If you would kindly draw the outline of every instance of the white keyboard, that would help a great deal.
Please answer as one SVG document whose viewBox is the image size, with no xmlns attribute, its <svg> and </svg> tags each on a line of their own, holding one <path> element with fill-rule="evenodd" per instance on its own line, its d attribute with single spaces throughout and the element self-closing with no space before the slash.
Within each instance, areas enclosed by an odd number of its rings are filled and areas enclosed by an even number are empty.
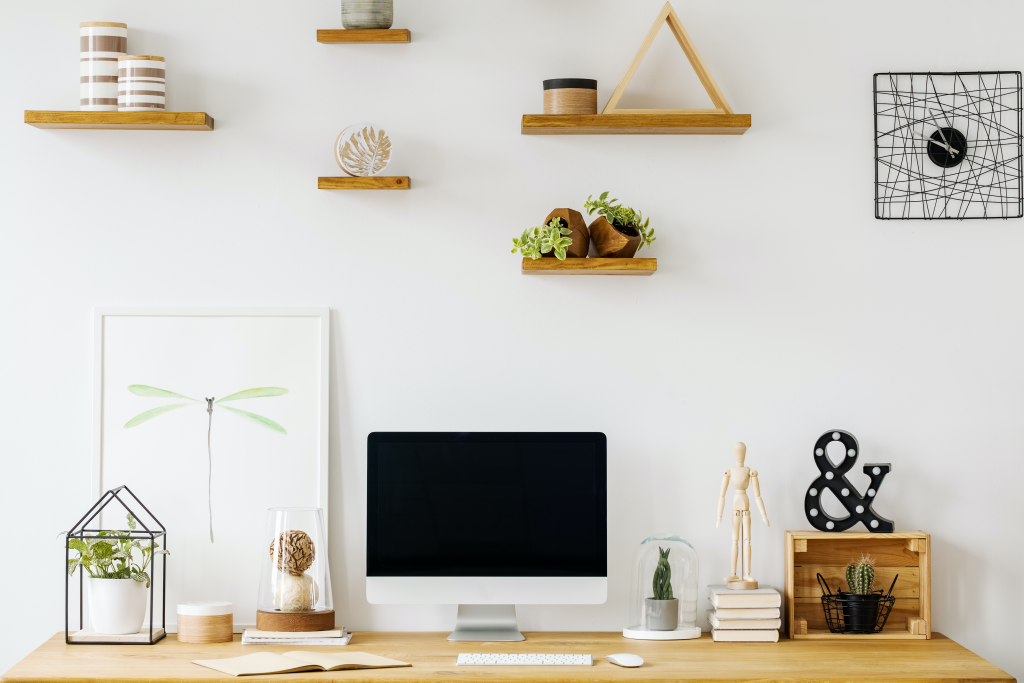
<svg viewBox="0 0 1024 683">
<path fill-rule="evenodd" d="M 549 665 L 580 666 L 593 666 L 592 655 L 564 654 L 477 654 L 459 653 L 456 665 L 524 665 L 545 666 Z"/>
</svg>

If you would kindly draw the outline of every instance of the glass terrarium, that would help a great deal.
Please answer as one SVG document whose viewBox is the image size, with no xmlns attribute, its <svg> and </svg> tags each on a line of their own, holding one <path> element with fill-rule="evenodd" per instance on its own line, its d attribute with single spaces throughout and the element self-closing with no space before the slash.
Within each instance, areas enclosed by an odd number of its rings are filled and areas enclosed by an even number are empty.
<svg viewBox="0 0 1024 683">
<path fill-rule="evenodd" d="M 691 544 L 677 535 L 658 535 L 643 539 L 635 555 L 632 571 L 629 626 L 622 631 L 626 638 L 657 640 L 673 640 L 699 638 L 701 631 L 696 622 L 698 583 L 698 557 Z"/>
<path fill-rule="evenodd" d="M 334 614 L 329 575 L 326 537 L 322 508 L 270 508 L 267 513 L 266 527 L 261 549 L 262 565 L 257 606 L 257 626 L 258 630 L 301 632 L 330 630 L 335 628 Z"/>
</svg>

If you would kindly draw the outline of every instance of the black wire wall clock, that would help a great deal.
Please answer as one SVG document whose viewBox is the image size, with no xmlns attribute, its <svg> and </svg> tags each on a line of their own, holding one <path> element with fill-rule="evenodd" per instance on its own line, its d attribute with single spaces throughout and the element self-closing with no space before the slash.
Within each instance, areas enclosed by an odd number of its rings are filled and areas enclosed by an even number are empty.
<svg viewBox="0 0 1024 683">
<path fill-rule="evenodd" d="M 1016 218 L 1024 216 L 1024 191 L 1022 187 L 1022 72 L 985 72 L 911 73 L 879 73 L 874 75 L 876 179 L 875 186 L 875 216 L 879 219 L 941 219 Z"/>
</svg>

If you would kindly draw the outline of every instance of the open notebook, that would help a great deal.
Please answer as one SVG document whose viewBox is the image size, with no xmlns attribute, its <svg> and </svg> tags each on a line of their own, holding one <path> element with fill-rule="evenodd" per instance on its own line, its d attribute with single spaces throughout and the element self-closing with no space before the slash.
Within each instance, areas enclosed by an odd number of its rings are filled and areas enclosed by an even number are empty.
<svg viewBox="0 0 1024 683">
<path fill-rule="evenodd" d="M 283 655 L 266 652 L 261 652 L 234 658 L 211 660 L 196 660 L 192 663 L 219 671 L 232 676 L 262 675 L 314 671 L 332 671 L 348 669 L 384 668 L 412 666 L 411 664 L 363 652 L 348 652 L 340 654 L 304 651 L 292 651 Z"/>
</svg>

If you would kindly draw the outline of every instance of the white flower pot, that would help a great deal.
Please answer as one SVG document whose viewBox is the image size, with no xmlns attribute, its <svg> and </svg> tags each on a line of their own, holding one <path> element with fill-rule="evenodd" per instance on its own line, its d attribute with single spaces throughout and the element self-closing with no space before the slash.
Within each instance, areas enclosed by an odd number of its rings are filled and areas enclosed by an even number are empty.
<svg viewBox="0 0 1024 683">
<path fill-rule="evenodd" d="M 148 592 L 145 582 L 137 582 L 132 579 L 98 579 L 87 577 L 86 582 L 92 627 L 99 634 L 116 635 L 135 634 L 141 630 L 146 615 Z"/>
</svg>

